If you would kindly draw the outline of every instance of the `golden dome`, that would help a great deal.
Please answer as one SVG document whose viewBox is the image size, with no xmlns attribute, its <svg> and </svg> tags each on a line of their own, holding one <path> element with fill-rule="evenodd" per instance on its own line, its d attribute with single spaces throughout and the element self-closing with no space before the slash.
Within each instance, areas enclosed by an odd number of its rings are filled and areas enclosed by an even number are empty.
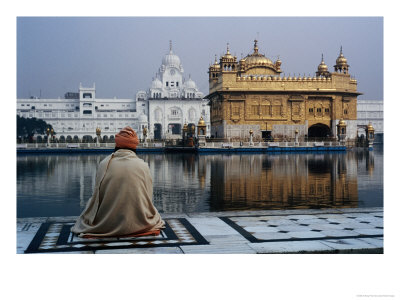
<svg viewBox="0 0 400 300">
<path fill-rule="evenodd" d="M 369 123 L 367 127 L 367 130 L 370 131 L 374 131 L 374 129 L 371 123 Z"/>
<path fill-rule="evenodd" d="M 205 122 L 202 116 L 201 117 L 198 123 L 198 126 L 206 126 Z"/>
<path fill-rule="evenodd" d="M 342 119 L 341 118 L 338 125 L 341 126 L 346 126 L 346 122 Z"/>
<path fill-rule="evenodd" d="M 255 55 L 253 54 L 248 56 L 245 59 L 245 63 L 248 64 L 255 64 L 259 65 L 266 64 L 273 64 L 271 60 L 260 54 Z"/>
<path fill-rule="evenodd" d="M 263 55 L 259 53 L 258 52 L 257 40 L 254 40 L 254 52 L 245 57 L 244 60 L 246 64 L 255 64 L 259 65 L 268 64 L 273 65 L 273 62 L 269 59 Z"/>
<path fill-rule="evenodd" d="M 188 123 L 187 125 L 186 121 L 183 127 L 183 131 L 188 131 Z"/>
<path fill-rule="evenodd" d="M 321 62 L 318 66 L 318 72 L 323 73 L 321 72 L 326 72 L 328 71 L 328 67 L 325 63 L 323 59 L 323 55 L 322 54 L 322 58 Z"/>
<path fill-rule="evenodd" d="M 344 56 L 342 52 L 342 46 L 340 50 L 340 54 L 339 56 L 336 60 L 336 65 L 339 66 L 347 65 L 347 60 Z"/>
</svg>

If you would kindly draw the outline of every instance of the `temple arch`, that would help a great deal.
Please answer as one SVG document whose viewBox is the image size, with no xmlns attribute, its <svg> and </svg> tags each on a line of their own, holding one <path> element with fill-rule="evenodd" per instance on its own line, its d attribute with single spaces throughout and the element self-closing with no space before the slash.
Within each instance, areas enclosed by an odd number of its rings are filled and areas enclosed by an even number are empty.
<svg viewBox="0 0 400 300">
<path fill-rule="evenodd" d="M 331 136 L 331 131 L 330 127 L 326 125 L 321 123 L 317 123 L 309 127 L 308 132 L 308 137 L 311 138 L 317 137 L 318 138 L 325 138 Z"/>
</svg>

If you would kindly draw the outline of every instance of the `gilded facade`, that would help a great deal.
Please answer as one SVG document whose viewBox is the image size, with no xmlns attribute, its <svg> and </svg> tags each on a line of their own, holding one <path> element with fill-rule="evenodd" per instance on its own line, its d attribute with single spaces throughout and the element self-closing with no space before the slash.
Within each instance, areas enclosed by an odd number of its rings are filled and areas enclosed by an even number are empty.
<svg viewBox="0 0 400 300">
<path fill-rule="evenodd" d="M 253 130 L 255 140 L 271 138 L 280 139 L 291 139 L 295 137 L 295 130 L 299 131 L 299 137 L 336 137 L 336 126 L 341 118 L 346 121 L 347 127 L 347 139 L 355 139 L 357 135 L 357 96 L 361 94 L 357 90 L 357 81 L 350 76 L 348 63 L 341 50 L 334 66 L 334 71 L 330 72 L 322 57 L 315 76 L 282 76 L 281 62 L 280 58 L 274 62 L 258 51 L 257 40 L 254 40 L 254 52 L 239 60 L 230 53 L 228 45 L 226 54 L 209 67 L 209 94 L 205 97 L 210 100 L 211 136 L 218 138 L 225 138 L 241 140 L 249 137 L 249 129 Z"/>
</svg>

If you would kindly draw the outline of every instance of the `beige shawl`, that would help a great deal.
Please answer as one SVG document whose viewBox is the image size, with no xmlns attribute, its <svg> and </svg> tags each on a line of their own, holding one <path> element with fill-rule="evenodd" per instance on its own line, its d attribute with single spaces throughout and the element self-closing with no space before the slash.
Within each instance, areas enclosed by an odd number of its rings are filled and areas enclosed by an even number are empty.
<svg viewBox="0 0 400 300">
<path fill-rule="evenodd" d="M 71 231 L 77 234 L 95 236 L 116 236 L 141 233 L 160 229 L 164 227 L 164 222 L 152 202 L 153 188 L 152 179 L 148 165 L 142 159 L 138 158 L 134 152 L 129 150 L 120 149 L 100 162 L 99 167 L 97 171 L 94 191 L 84 210 L 72 228 Z"/>
</svg>

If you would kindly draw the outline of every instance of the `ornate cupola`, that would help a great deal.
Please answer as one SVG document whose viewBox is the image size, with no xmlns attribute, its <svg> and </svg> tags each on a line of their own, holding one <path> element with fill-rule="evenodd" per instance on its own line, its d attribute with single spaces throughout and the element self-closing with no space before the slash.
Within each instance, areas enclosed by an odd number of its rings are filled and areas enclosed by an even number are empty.
<svg viewBox="0 0 400 300">
<path fill-rule="evenodd" d="M 275 61 L 275 66 L 277 71 L 281 71 L 280 66 L 281 68 L 282 62 L 279 58 L 279 55 L 277 61 Z"/>
<path fill-rule="evenodd" d="M 220 71 L 220 65 L 217 60 L 217 55 L 215 55 L 215 59 L 214 64 L 210 65 L 209 70 L 209 79 L 211 80 L 216 79 L 218 78 L 218 74 Z"/>
<path fill-rule="evenodd" d="M 330 72 L 328 71 L 328 67 L 325 63 L 323 57 L 323 53 L 322 56 L 321 62 L 318 66 L 318 71 L 316 73 L 317 76 L 321 76 L 328 77 L 330 76 Z"/>
<path fill-rule="evenodd" d="M 227 51 L 225 55 L 220 58 L 220 65 L 222 72 L 236 72 L 237 68 L 237 58 L 236 56 L 232 56 L 230 52 L 229 51 L 229 42 L 227 45 Z"/>
<path fill-rule="evenodd" d="M 336 72 L 342 73 L 343 72 L 344 74 L 348 74 L 349 65 L 347 64 L 347 60 L 344 56 L 342 52 L 342 47 L 341 45 L 340 52 L 340 53 L 337 59 L 336 60 L 336 64 L 334 67 Z"/>
</svg>

